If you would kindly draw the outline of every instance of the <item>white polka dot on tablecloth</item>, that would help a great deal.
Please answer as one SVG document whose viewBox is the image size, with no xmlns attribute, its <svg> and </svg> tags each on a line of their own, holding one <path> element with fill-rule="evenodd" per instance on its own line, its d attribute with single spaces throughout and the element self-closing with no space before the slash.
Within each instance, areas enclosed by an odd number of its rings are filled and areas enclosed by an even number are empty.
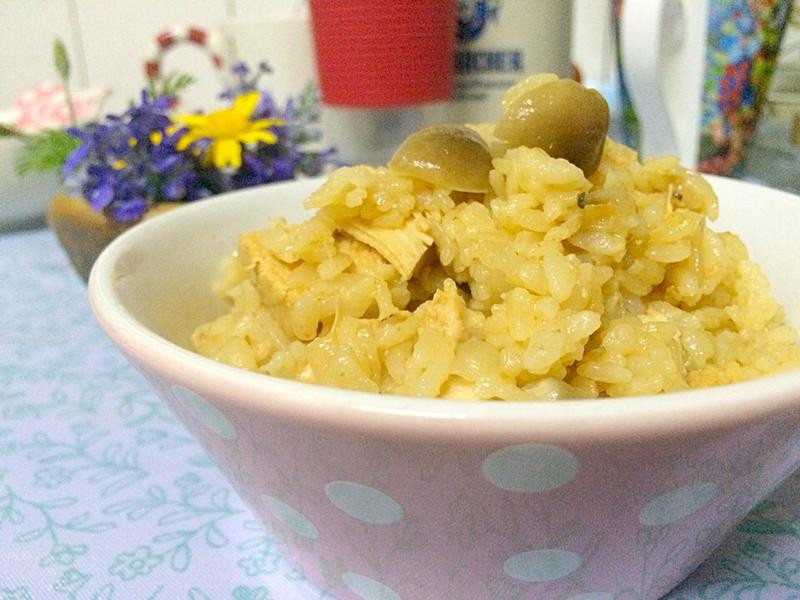
<svg viewBox="0 0 800 600">
<path fill-rule="evenodd" d="M 171 387 L 173 395 L 180 404 L 198 421 L 221 437 L 228 440 L 235 440 L 238 436 L 235 428 L 228 418 L 216 407 L 197 393 L 190 389 L 180 385 L 176 384 Z"/>
<path fill-rule="evenodd" d="M 589 592 L 571 596 L 566 600 L 614 600 L 614 595 L 610 593 L 604 592 Z"/>
<path fill-rule="evenodd" d="M 371 578 L 352 572 L 344 572 L 341 577 L 344 584 L 354 593 L 359 596 L 364 600 L 402 600 L 400 596 L 389 587 Z"/>
<path fill-rule="evenodd" d="M 551 549 L 547 548 L 523 552 L 512 556 L 504 562 L 503 569 L 506 574 L 516 579 L 527 582 L 544 582 L 553 581 L 567 576 L 576 571 L 582 564 L 582 559 L 575 553 L 559 549 Z"/>
<path fill-rule="evenodd" d="M 403 519 L 404 515 L 403 509 L 398 502 L 383 492 L 372 487 L 351 481 L 332 481 L 325 486 L 325 492 L 330 501 L 338 508 L 349 515 L 366 523 L 384 525 L 397 523 Z"/>
<path fill-rule="evenodd" d="M 546 492 L 557 488 L 571 481 L 579 472 L 579 461 L 573 454 L 556 446 L 547 444 L 531 443 L 509 446 L 493 453 L 484 460 L 482 467 L 483 475 L 489 482 L 502 489 L 515 492 L 527 493 Z"/>
<path fill-rule="evenodd" d="M 312 522 L 307 517 L 297 510 L 280 500 L 272 496 L 266 495 L 262 495 L 261 500 L 264 505 L 275 517 L 282 524 L 299 535 L 309 539 L 315 539 L 319 536 L 319 532 Z"/>
<path fill-rule="evenodd" d="M 704 507 L 718 494 L 718 486 L 713 483 L 696 483 L 676 488 L 660 495 L 648 502 L 641 511 L 639 515 L 639 521 L 645 526 L 660 526 L 670 524 L 695 513 Z"/>
</svg>

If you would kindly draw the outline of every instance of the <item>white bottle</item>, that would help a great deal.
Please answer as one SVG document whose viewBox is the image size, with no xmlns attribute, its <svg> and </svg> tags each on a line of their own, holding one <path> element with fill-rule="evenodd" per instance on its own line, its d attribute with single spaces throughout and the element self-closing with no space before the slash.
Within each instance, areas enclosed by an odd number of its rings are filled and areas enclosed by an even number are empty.
<svg viewBox="0 0 800 600">
<path fill-rule="evenodd" d="M 447 110 L 447 121 L 474 123 L 495 121 L 500 115 L 500 102 L 505 91 L 513 84 L 529 75 L 542 72 L 551 72 L 563 77 L 570 77 L 572 69 L 570 55 L 572 0 L 458 0 L 459 15 L 454 98 Z"/>
</svg>

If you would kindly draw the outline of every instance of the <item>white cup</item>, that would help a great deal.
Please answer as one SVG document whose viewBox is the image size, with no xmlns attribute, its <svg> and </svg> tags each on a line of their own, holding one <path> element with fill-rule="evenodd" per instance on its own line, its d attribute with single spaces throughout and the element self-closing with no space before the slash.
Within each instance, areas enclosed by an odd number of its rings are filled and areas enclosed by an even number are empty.
<svg viewBox="0 0 800 600">
<path fill-rule="evenodd" d="M 572 0 L 458 0 L 459 15 L 454 97 L 447 109 L 447 120 L 458 123 L 469 122 L 475 123 L 496 121 L 501 115 L 501 99 L 507 89 L 528 75 L 543 72 L 549 72 L 568 78 L 573 71 L 570 57 Z"/>
<path fill-rule="evenodd" d="M 640 124 L 640 151 L 644 156 L 677 155 L 683 164 L 693 168 L 697 166 L 702 90 L 705 67 L 706 24 L 708 16 L 708 2 L 704 0 L 624 0 L 624 8 L 620 22 L 620 50 L 625 81 Z"/>
<path fill-rule="evenodd" d="M 677 155 L 684 165 L 707 172 L 725 175 L 735 173 L 742 160 L 764 102 L 792 0 L 762 0 L 758 3 L 734 3 L 721 0 L 614 0 L 617 6 L 618 42 L 623 87 L 624 119 L 623 127 L 631 137 L 625 141 L 636 146 L 643 156 Z M 638 122 L 638 141 L 633 133 L 637 128 L 632 115 Z"/>
<path fill-rule="evenodd" d="M 60 190 L 59 174 L 52 172 L 18 175 L 15 170 L 16 159 L 23 145 L 19 140 L 12 138 L 0 138 L 0 231 L 41 224 L 46 207 L 50 201 Z"/>
</svg>

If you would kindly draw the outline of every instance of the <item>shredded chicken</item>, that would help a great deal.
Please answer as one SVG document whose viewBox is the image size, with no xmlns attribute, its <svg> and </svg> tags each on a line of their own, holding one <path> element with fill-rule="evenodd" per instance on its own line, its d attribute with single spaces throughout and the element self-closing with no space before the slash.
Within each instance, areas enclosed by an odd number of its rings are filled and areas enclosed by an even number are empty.
<svg viewBox="0 0 800 600">
<path fill-rule="evenodd" d="M 246 269 L 251 270 L 255 273 L 255 284 L 261 295 L 264 302 L 268 305 L 276 304 L 285 298 L 289 289 L 288 280 L 291 270 L 291 266 L 273 256 L 261 241 L 259 232 L 249 232 L 241 235 L 239 239 L 238 252 L 242 264 Z"/>
<path fill-rule="evenodd" d="M 340 229 L 357 240 L 373 248 L 399 271 L 403 280 L 410 280 L 415 269 L 428 248 L 433 244 L 433 238 L 428 234 L 429 229 L 427 221 L 424 217 L 417 213 L 400 228 L 389 228 L 377 227 L 367 222 L 359 220 L 350 221 Z"/>
</svg>

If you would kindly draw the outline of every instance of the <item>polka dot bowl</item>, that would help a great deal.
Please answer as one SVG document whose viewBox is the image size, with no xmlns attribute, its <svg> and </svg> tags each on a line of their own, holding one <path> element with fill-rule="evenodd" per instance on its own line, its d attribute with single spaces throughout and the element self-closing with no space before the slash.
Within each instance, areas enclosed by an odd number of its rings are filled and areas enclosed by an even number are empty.
<svg viewBox="0 0 800 600">
<path fill-rule="evenodd" d="M 800 373 L 792 372 L 735 385 L 661 396 L 546 403 L 463 402 L 371 395 L 281 380 L 216 363 L 190 351 L 189 334 L 196 325 L 225 309 L 209 290 L 221 258 L 234 248 L 236 235 L 280 214 L 291 220 L 303 218 L 302 199 L 320 183 L 312 180 L 251 189 L 184 207 L 135 227 L 113 242 L 98 259 L 89 282 L 90 298 L 99 322 L 205 447 L 245 500 L 282 541 L 310 578 L 340 600 L 623 600 L 659 598 L 681 581 L 759 500 L 800 463 Z M 719 226 L 739 232 L 769 275 L 793 325 L 800 324 L 800 261 L 795 260 L 795 230 L 800 222 L 800 198 L 731 180 L 711 178 L 723 202 Z"/>
</svg>

